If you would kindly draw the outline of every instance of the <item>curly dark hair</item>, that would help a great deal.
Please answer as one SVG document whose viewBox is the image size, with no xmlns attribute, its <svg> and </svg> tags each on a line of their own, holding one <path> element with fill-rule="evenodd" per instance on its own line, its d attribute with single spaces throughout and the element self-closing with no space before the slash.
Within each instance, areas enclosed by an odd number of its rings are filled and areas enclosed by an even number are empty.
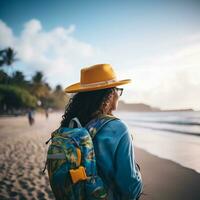
<svg viewBox="0 0 200 200">
<path fill-rule="evenodd" d="M 71 98 L 66 106 L 65 112 L 63 116 L 62 115 L 61 127 L 68 127 L 69 123 L 72 118 L 77 117 L 79 120 L 82 126 L 84 126 L 91 120 L 96 117 L 97 117 L 102 114 L 108 114 L 112 115 L 112 109 L 110 106 L 110 100 L 115 91 L 113 86 L 113 88 L 110 88 L 93 91 L 85 92 L 81 92 L 77 93 Z"/>
</svg>

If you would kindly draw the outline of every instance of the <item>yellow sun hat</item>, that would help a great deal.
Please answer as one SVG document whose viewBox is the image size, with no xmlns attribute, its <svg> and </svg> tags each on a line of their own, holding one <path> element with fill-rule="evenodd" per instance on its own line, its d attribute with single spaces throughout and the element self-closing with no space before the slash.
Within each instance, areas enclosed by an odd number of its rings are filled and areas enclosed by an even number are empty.
<svg viewBox="0 0 200 200">
<path fill-rule="evenodd" d="M 121 85 L 127 84 L 131 82 L 131 79 L 119 80 L 117 80 L 116 75 L 110 64 L 98 64 L 86 68 L 82 68 L 81 71 L 80 78 L 80 82 L 73 84 L 65 88 L 64 91 L 67 93 L 71 93 L 82 92 L 98 90 L 108 88 L 115 87 Z"/>
</svg>

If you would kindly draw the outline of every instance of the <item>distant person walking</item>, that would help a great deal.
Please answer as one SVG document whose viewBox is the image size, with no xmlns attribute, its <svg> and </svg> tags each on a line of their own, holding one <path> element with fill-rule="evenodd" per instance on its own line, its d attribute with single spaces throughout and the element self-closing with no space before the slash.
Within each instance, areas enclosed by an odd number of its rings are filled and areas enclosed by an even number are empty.
<svg viewBox="0 0 200 200">
<path fill-rule="evenodd" d="M 35 122 L 34 117 L 33 111 L 30 109 L 28 111 L 28 118 L 29 124 L 31 127 L 34 123 Z"/>
<path fill-rule="evenodd" d="M 48 119 L 49 115 L 48 109 L 45 109 L 45 113 L 46 119 Z"/>
</svg>

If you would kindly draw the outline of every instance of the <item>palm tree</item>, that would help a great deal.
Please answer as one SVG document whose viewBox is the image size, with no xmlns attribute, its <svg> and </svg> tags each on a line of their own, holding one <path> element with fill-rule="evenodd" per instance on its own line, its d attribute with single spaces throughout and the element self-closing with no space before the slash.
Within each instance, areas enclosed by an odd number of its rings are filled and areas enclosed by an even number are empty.
<svg viewBox="0 0 200 200">
<path fill-rule="evenodd" d="M 3 67 L 5 65 L 9 67 L 11 67 L 14 62 L 18 60 L 16 57 L 16 55 L 17 53 L 10 47 L 7 48 L 2 50 L 0 50 L 0 67 Z M 9 80 L 7 78 L 6 84 L 8 84 Z M 9 77 L 9 72 L 7 69 L 7 73 Z"/>
<path fill-rule="evenodd" d="M 10 47 L 7 48 L 2 50 L 0 50 L 0 67 L 4 65 L 10 66 L 17 60 L 19 59 L 16 58 L 16 54 L 18 54 Z"/>
<path fill-rule="evenodd" d="M 62 86 L 61 85 L 57 85 L 55 88 L 55 92 L 59 93 L 60 92 L 62 91 Z"/>
<path fill-rule="evenodd" d="M 48 98 L 50 94 L 51 89 L 49 85 L 44 81 L 44 76 L 42 72 L 41 71 L 37 71 L 32 78 L 32 87 L 31 89 L 32 95 L 33 93 L 42 104 L 43 108 L 44 107 Z"/>
<path fill-rule="evenodd" d="M 10 77 L 10 83 L 16 85 L 18 85 L 19 86 L 27 89 L 30 88 L 30 82 L 25 79 L 25 74 L 24 76 L 23 72 L 19 71 L 15 71 L 12 75 L 12 77 Z"/>
<path fill-rule="evenodd" d="M 0 84 L 6 84 L 10 78 L 7 74 L 7 73 L 2 70 L 0 70 Z"/>
<path fill-rule="evenodd" d="M 54 90 L 52 94 L 52 98 L 54 103 L 53 107 L 57 109 L 62 109 L 60 110 L 64 109 L 65 105 L 66 105 L 70 98 L 66 93 L 65 94 L 61 85 L 57 85 Z"/>
<path fill-rule="evenodd" d="M 44 79 L 43 75 L 44 76 L 42 72 L 39 71 L 38 70 L 32 78 L 32 82 L 36 84 L 42 84 L 43 82 L 43 77 Z"/>
<path fill-rule="evenodd" d="M 5 50 L 0 50 L 0 67 L 4 65 L 4 58 Z"/>
</svg>

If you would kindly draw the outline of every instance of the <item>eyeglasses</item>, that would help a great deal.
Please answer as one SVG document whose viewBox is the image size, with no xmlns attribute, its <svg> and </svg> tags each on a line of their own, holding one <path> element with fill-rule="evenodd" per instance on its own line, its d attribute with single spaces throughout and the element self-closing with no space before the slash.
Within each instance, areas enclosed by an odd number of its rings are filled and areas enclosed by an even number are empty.
<svg viewBox="0 0 200 200">
<path fill-rule="evenodd" d="M 115 88 L 116 93 L 117 91 L 118 96 L 121 96 L 123 93 L 123 88 Z"/>
</svg>

